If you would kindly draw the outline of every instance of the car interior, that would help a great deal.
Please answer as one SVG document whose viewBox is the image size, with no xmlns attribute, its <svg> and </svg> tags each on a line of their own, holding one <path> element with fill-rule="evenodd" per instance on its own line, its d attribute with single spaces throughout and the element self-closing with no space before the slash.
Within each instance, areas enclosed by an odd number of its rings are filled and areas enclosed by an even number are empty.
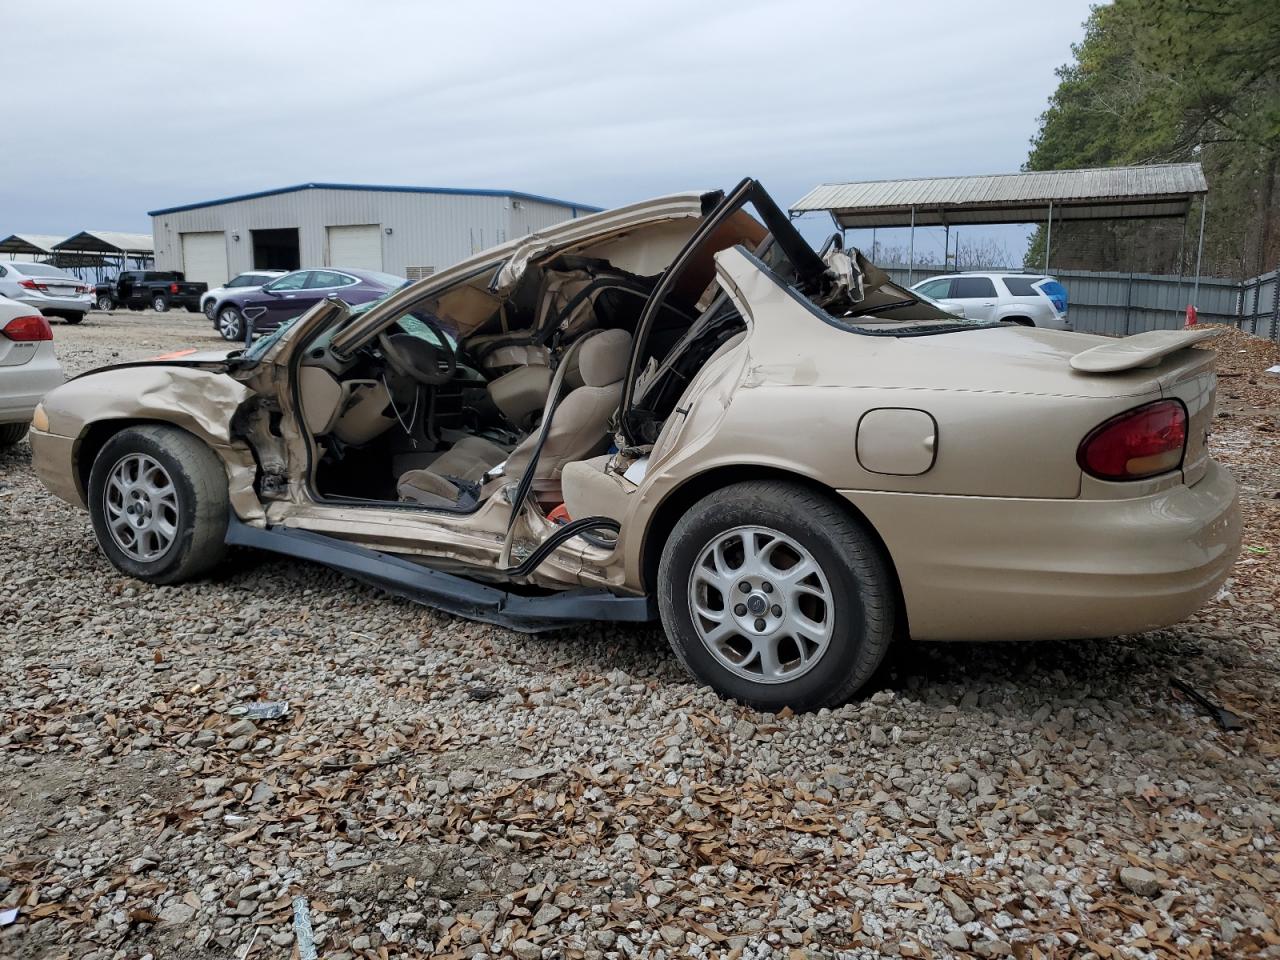
<svg viewBox="0 0 1280 960">
<path fill-rule="evenodd" d="M 745 322 L 715 279 L 714 254 L 739 244 L 791 279 L 797 275 L 796 250 L 801 243 L 810 275 L 829 279 L 834 271 L 797 235 L 765 195 L 769 214 L 757 220 L 739 204 L 715 217 L 654 224 L 531 260 L 507 289 L 496 286 L 503 265 L 474 274 L 418 301 L 351 357 L 341 357 L 328 347 L 337 325 L 306 344 L 295 380 L 300 413 L 313 442 L 312 490 L 322 499 L 403 504 L 437 510 L 472 512 L 510 482 L 521 481 L 519 497 L 531 500 L 549 514 L 564 505 L 559 518 L 620 517 L 652 453 L 663 450 L 662 428 L 696 378 L 745 337 Z M 629 372 L 632 425 L 618 420 Z M 789 253 L 775 240 L 781 230 L 789 231 Z M 873 310 L 898 307 L 894 294 Z M 348 313 L 346 325 L 372 305 Z M 857 267 L 845 257 L 848 273 Z"/>
<path fill-rule="evenodd" d="M 565 502 L 563 475 L 569 464 L 595 462 L 614 448 L 616 418 L 639 319 L 666 266 L 698 224 L 696 220 L 677 231 L 662 223 L 647 239 L 641 229 L 586 250 L 561 251 L 528 265 L 512 289 L 498 294 L 489 289 L 489 273 L 450 287 L 407 311 L 355 356 L 342 361 L 326 348 L 331 329 L 306 346 L 295 380 L 303 422 L 314 443 L 313 490 L 322 498 L 403 503 L 433 509 L 472 511 L 501 487 L 521 478 L 536 456 L 529 496 L 547 511 Z M 767 234 L 760 222 L 741 211 L 724 224 L 686 268 L 654 317 L 644 360 L 652 374 L 678 343 L 686 358 L 668 367 L 669 379 L 684 381 L 731 333 L 745 326 L 715 283 L 713 253 L 738 242 L 754 249 Z M 669 386 L 662 399 L 672 407 L 679 395 Z M 632 269 L 660 267 L 644 275 Z"/>
</svg>

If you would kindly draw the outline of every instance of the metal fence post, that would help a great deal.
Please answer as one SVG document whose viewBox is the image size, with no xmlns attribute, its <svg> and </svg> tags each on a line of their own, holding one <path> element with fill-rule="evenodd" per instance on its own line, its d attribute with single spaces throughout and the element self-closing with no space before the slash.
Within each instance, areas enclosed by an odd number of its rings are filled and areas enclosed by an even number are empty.
<svg viewBox="0 0 1280 960">
<path fill-rule="evenodd" d="M 911 213 L 910 236 L 910 245 L 908 275 L 908 285 L 912 285 L 914 272 L 914 250 L 915 228 L 915 207 L 911 206 Z"/>
<path fill-rule="evenodd" d="M 1131 268 L 1129 273 L 1126 288 L 1125 310 L 1124 319 L 1126 336 L 1130 335 L 1130 311 L 1132 299 L 1133 273 Z"/>
<path fill-rule="evenodd" d="M 1272 275 L 1273 293 L 1272 314 L 1269 340 L 1280 342 L 1280 269 L 1276 269 Z M 1258 283 L 1261 284 L 1261 278 Z"/>
</svg>

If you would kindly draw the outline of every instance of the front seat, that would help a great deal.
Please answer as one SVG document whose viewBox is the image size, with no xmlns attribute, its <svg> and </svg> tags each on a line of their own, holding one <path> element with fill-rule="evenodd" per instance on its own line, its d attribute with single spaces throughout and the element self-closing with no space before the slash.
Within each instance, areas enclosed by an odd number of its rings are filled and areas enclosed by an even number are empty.
<svg viewBox="0 0 1280 960">
<path fill-rule="evenodd" d="M 561 471 L 567 463 L 587 459 L 603 451 L 608 444 L 610 419 L 619 405 L 633 341 L 629 332 L 616 329 L 590 333 L 583 338 L 577 352 L 577 372 L 583 384 L 565 395 L 553 413 L 539 457 L 532 490 L 537 493 L 559 495 Z M 475 436 L 462 439 L 425 469 L 409 471 L 398 479 L 399 496 L 431 506 L 441 505 L 442 494 L 447 502 L 449 489 L 441 486 L 439 480 L 473 482 L 504 461 L 502 476 L 505 480 L 518 480 L 530 463 L 540 432 L 527 435 L 509 455 L 496 445 Z"/>
</svg>

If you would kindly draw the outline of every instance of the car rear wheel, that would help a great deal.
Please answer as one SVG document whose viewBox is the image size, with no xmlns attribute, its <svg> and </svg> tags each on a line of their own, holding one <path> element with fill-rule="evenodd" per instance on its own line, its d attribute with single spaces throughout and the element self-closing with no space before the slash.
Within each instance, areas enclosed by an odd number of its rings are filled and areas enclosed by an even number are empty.
<svg viewBox="0 0 1280 960">
<path fill-rule="evenodd" d="M 843 704 L 875 673 L 893 637 L 895 608 L 892 575 L 877 543 L 835 500 L 786 482 L 763 481 L 738 484 L 718 491 L 695 504 L 679 521 L 664 546 L 658 570 L 658 600 L 661 617 L 674 651 L 692 675 L 723 695 L 763 710 L 811 710 Z"/>
<path fill-rule="evenodd" d="M 27 434 L 29 425 L 26 423 L 12 423 L 8 424 L 0 424 L 0 448 L 6 448 L 18 444 Z"/>
<path fill-rule="evenodd" d="M 96 304 L 98 309 L 102 311 L 109 311 L 113 309 L 114 305 L 112 298 L 106 295 L 100 295 L 97 299 Z"/>
<path fill-rule="evenodd" d="M 86 314 L 82 312 L 69 312 L 62 314 L 62 317 L 67 324 L 72 325 L 78 324 L 84 320 Z"/>
<path fill-rule="evenodd" d="M 244 320 L 239 311 L 233 307 L 225 307 L 219 313 L 217 323 L 218 332 L 226 340 L 236 342 L 241 341 L 244 336 Z"/>
<path fill-rule="evenodd" d="M 151 302 L 152 309 L 156 312 L 166 312 L 169 308 L 169 302 L 167 298 L 162 295 L 155 295 Z"/>
<path fill-rule="evenodd" d="M 216 455 L 199 439 L 177 428 L 161 425 L 146 425 L 127 429 L 110 438 L 96 457 L 90 475 L 88 495 L 90 514 L 97 540 L 108 558 L 121 571 L 150 583 L 167 584 L 193 579 L 215 566 L 224 555 L 229 504 L 226 474 Z"/>
</svg>

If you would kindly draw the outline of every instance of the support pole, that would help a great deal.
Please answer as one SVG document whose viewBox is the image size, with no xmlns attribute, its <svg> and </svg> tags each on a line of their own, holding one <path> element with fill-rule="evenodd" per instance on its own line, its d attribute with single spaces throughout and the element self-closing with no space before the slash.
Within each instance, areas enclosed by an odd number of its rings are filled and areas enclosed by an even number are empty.
<svg viewBox="0 0 1280 960">
<path fill-rule="evenodd" d="M 908 287 L 913 283 L 914 267 L 914 247 L 915 225 L 915 207 L 911 206 L 911 213 L 910 237 L 909 254 Z"/>
<path fill-rule="evenodd" d="M 1198 306 L 1198 293 L 1200 284 L 1205 222 L 1205 217 L 1207 209 L 1207 193 L 1202 198 L 1201 214 L 1197 250 L 1194 285 L 1193 289 L 1192 306 Z"/>
<path fill-rule="evenodd" d="M 944 223 L 944 252 L 943 273 L 947 272 L 947 262 L 949 258 L 950 249 L 949 232 L 949 223 Z"/>
<path fill-rule="evenodd" d="M 1049 203 L 1046 239 L 1044 262 L 1044 271 L 1047 275 L 1049 271 L 1050 251 L 1052 234 L 1053 212 L 1053 203 L 1051 199 Z"/>
</svg>

